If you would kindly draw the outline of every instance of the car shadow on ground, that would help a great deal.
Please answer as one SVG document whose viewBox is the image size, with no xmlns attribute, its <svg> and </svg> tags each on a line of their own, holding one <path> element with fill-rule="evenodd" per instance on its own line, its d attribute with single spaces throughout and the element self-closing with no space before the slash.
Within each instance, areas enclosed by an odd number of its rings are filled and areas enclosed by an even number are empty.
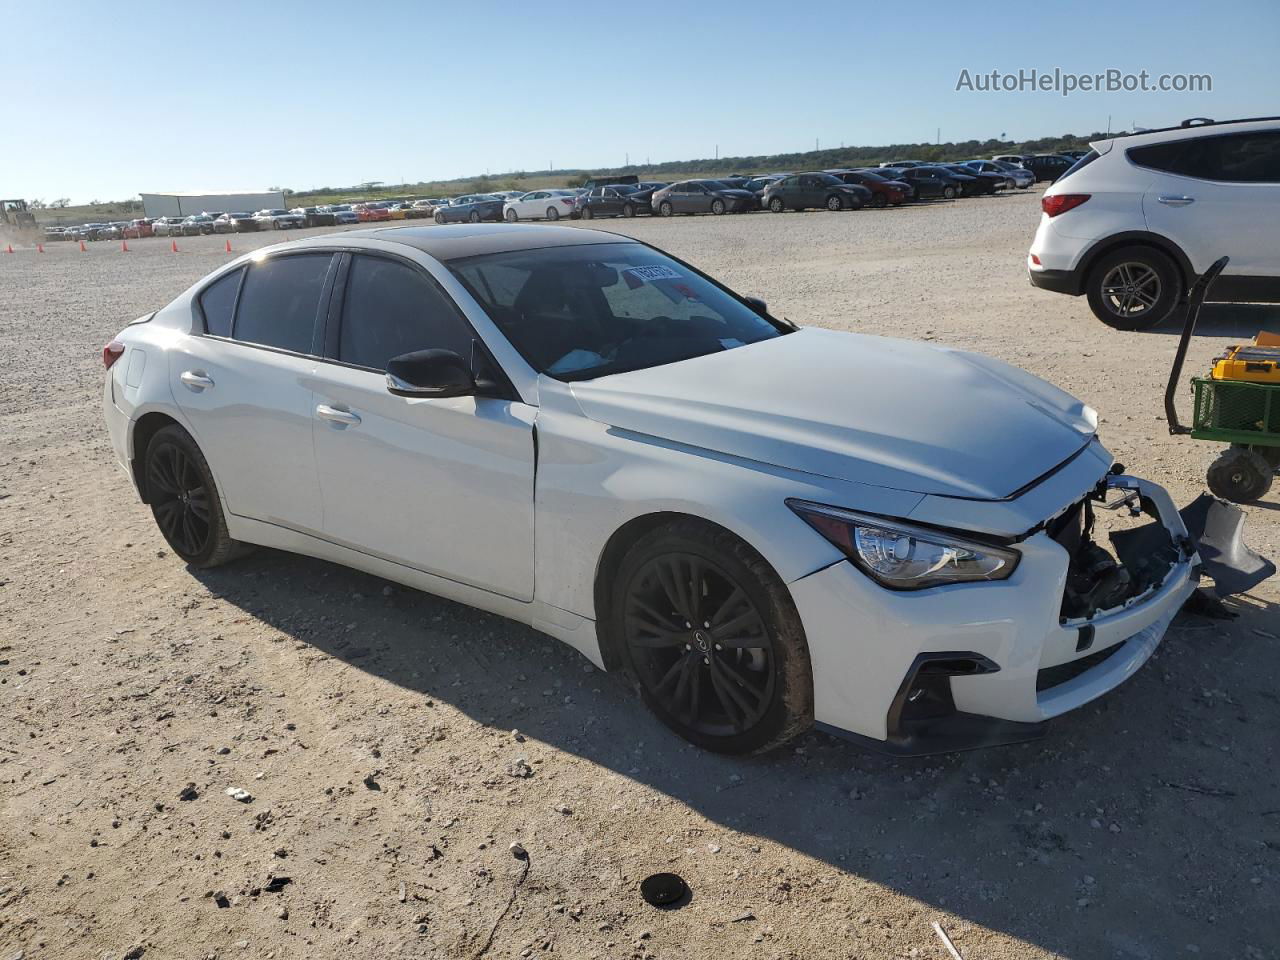
<svg viewBox="0 0 1280 960">
<path fill-rule="evenodd" d="M 1230 337 L 1243 342 L 1250 342 L 1259 331 L 1280 332 L 1280 305 L 1247 303 L 1207 303 L 1202 307 L 1195 329 L 1195 336 Z M 1186 317 L 1185 309 L 1180 308 L 1169 320 L 1146 332 L 1177 336 L 1182 334 Z"/>
<path fill-rule="evenodd" d="M 262 549 L 234 565 L 194 573 L 210 591 L 288 636 L 418 695 L 450 704 L 483 725 L 522 733 L 664 793 L 725 828 L 770 840 L 850 875 L 906 894 L 920 903 L 922 926 L 941 910 L 1073 959 L 1169 957 L 1196 943 L 1208 956 L 1272 956 L 1248 951 L 1268 942 L 1273 901 L 1253 879 L 1275 869 L 1280 832 L 1271 736 L 1280 718 L 1274 606 L 1250 597 L 1231 602 L 1241 617 L 1225 624 L 1183 614 L 1149 665 L 1115 693 L 1051 725 L 1047 738 L 1034 743 L 924 759 L 890 759 L 816 731 L 763 758 L 722 757 L 692 748 L 656 722 L 626 683 L 604 676 L 568 647 L 519 624 L 322 561 Z M 876 914 L 874 887 L 863 902 L 829 903 L 833 919 Z M 780 883 L 785 899 L 819 894 Z M 686 879 L 698 890 L 697 862 L 690 861 Z M 1254 656 L 1267 643 L 1269 657 Z"/>
</svg>

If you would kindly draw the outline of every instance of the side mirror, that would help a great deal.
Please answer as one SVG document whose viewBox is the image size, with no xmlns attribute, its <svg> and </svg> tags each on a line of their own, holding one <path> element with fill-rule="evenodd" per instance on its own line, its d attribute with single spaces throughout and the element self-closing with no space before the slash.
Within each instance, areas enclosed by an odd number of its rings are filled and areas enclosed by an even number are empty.
<svg viewBox="0 0 1280 960">
<path fill-rule="evenodd" d="M 767 304 L 764 300 L 756 297 L 747 296 L 742 299 L 753 311 L 762 316 L 768 316 Z"/>
<path fill-rule="evenodd" d="M 476 393 L 476 384 L 469 366 L 456 352 L 442 349 L 429 349 L 400 355 L 388 361 L 386 380 L 388 391 L 394 395 L 412 398 L 443 398 L 470 395 Z"/>
</svg>

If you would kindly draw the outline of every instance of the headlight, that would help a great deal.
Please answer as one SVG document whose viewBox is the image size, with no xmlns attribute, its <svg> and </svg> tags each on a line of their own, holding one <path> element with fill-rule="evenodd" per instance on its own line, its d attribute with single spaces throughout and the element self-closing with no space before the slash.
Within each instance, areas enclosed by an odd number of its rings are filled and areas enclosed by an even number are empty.
<svg viewBox="0 0 1280 960">
<path fill-rule="evenodd" d="M 820 534 L 843 552 L 865 573 L 882 585 L 892 589 L 913 590 L 951 583 L 1002 580 L 1008 578 L 1016 568 L 1020 555 L 1016 550 L 898 521 L 799 500 L 787 500 L 788 506 Z"/>
</svg>

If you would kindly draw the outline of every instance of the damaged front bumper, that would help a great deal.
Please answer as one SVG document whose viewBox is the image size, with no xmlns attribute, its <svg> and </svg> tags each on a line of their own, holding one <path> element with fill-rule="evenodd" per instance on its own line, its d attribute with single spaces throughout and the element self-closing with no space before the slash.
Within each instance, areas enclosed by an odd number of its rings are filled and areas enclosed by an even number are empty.
<svg viewBox="0 0 1280 960">
<path fill-rule="evenodd" d="M 1002 581 L 962 584 L 909 593 L 887 591 L 870 582 L 850 563 L 837 564 L 790 584 L 820 670 L 814 672 L 816 717 L 820 725 L 897 754 L 928 754 L 1024 740 L 1041 735 L 1045 721 L 1091 701 L 1128 679 L 1150 658 L 1175 615 L 1199 583 L 1199 557 L 1175 506 L 1161 486 L 1135 477 L 1107 475 L 1093 494 L 1127 496 L 1152 520 L 1159 537 L 1145 536 L 1167 560 L 1131 579 L 1134 587 L 1113 606 L 1071 616 L 1064 604 L 1078 543 L 1064 546 L 1050 519 L 1017 539 L 1021 560 L 1012 577 Z"/>
</svg>

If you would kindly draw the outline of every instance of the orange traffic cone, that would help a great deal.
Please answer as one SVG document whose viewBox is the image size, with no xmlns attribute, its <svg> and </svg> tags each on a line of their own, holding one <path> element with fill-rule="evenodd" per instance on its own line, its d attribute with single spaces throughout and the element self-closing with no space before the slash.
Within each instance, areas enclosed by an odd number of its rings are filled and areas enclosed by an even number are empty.
<svg viewBox="0 0 1280 960">
<path fill-rule="evenodd" d="M 232 253 L 232 249 L 230 240 L 231 239 L 227 238 L 225 244 L 225 249 L 226 253 Z"/>
<path fill-rule="evenodd" d="M 82 238 L 79 242 L 80 252 L 87 252 L 85 241 Z"/>
<path fill-rule="evenodd" d="M 9 254 L 13 254 L 13 249 L 11 244 L 8 244 L 7 247 L 6 253 Z"/>
<path fill-rule="evenodd" d="M 177 247 L 176 239 L 171 241 L 171 252 L 175 253 L 179 252 Z"/>
<path fill-rule="evenodd" d="M 127 240 L 122 239 L 122 246 L 121 248 L 122 252 L 130 252 L 127 244 Z"/>
<path fill-rule="evenodd" d="M 42 254 L 45 252 L 42 243 L 37 243 L 37 252 Z"/>
</svg>

